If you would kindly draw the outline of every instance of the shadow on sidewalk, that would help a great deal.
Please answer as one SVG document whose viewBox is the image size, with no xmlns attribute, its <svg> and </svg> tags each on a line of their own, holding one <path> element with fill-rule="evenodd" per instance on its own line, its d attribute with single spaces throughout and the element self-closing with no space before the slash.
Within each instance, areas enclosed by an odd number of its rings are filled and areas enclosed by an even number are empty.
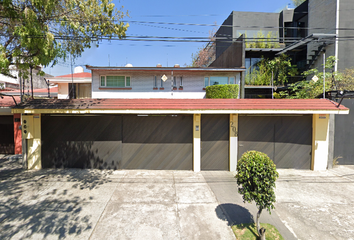
<svg viewBox="0 0 354 240">
<path fill-rule="evenodd" d="M 236 204 L 232 204 L 229 203 L 225 204 L 219 204 L 215 210 L 218 217 L 223 220 L 228 221 L 228 225 L 230 226 L 240 224 L 254 223 L 254 219 L 252 214 L 249 211 L 249 210 L 243 207 Z M 224 215 L 219 214 L 222 212 Z"/>
<path fill-rule="evenodd" d="M 68 239 L 76 238 L 85 233 L 91 232 L 94 226 L 92 220 L 91 207 L 95 206 L 95 198 L 84 194 L 98 188 L 102 185 L 112 181 L 106 176 L 111 173 L 108 171 L 90 170 L 72 169 L 53 169 L 31 170 L 24 170 L 22 166 L 22 161 L 11 156 L 7 156 L 1 155 L 0 160 L 0 239 L 45 238 Z"/>
</svg>

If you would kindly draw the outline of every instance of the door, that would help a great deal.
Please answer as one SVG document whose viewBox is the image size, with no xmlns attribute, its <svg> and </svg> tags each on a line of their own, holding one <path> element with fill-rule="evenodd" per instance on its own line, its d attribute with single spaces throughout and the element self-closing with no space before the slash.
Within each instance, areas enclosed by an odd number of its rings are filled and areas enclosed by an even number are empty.
<svg viewBox="0 0 354 240">
<path fill-rule="evenodd" d="M 206 115 L 202 114 L 201 119 L 201 170 L 229 170 L 229 115 Z"/>
<path fill-rule="evenodd" d="M 160 169 L 167 170 L 192 170 L 193 166 L 193 120 L 192 115 L 158 115 L 150 116 L 128 115 L 123 115 L 123 130 L 122 169 L 149 169 L 156 170 Z"/>
<path fill-rule="evenodd" d="M 310 169 L 311 165 L 312 137 L 312 115 L 277 116 L 265 115 L 263 116 L 239 116 L 239 139 L 238 158 L 240 158 L 244 152 L 251 150 L 256 150 L 266 153 L 271 158 L 278 168 Z"/>
</svg>

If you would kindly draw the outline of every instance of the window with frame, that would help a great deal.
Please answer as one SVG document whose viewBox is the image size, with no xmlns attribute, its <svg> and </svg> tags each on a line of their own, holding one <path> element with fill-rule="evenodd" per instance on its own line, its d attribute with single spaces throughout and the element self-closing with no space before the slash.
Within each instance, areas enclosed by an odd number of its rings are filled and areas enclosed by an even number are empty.
<svg viewBox="0 0 354 240">
<path fill-rule="evenodd" d="M 205 77 L 204 81 L 204 85 L 205 87 L 213 85 L 218 85 L 231 84 L 235 84 L 235 77 L 231 77 L 217 76 L 213 76 L 209 77 Z"/>
<path fill-rule="evenodd" d="M 179 87 L 183 87 L 183 80 L 182 76 L 174 76 L 173 81 L 173 87 L 175 88 Z"/>
<path fill-rule="evenodd" d="M 157 80 L 157 76 L 154 76 L 153 81 L 153 86 L 154 88 L 158 88 Z"/>
<path fill-rule="evenodd" d="M 100 83 L 100 87 L 113 87 L 111 88 L 118 87 L 130 87 L 131 85 L 130 80 L 131 80 L 130 76 L 101 76 Z"/>
</svg>

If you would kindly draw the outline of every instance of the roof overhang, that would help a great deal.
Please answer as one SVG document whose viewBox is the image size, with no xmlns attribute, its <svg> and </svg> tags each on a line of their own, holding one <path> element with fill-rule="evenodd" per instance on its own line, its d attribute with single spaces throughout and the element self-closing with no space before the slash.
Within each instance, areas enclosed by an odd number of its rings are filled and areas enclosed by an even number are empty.
<svg viewBox="0 0 354 240">
<path fill-rule="evenodd" d="M 52 83 L 91 83 L 92 81 L 92 79 L 90 78 L 75 78 L 73 79 L 69 77 L 65 78 L 67 77 L 63 78 L 45 78 L 48 80 Z"/>
<path fill-rule="evenodd" d="M 33 100 L 17 107 L 13 108 L 12 113 L 39 114 L 285 114 L 289 115 L 302 114 L 348 114 L 350 110 L 342 105 L 338 107 L 336 103 L 326 99 L 83 99 L 61 100 Z"/>
<path fill-rule="evenodd" d="M 336 34 L 330 34 L 314 33 L 316 34 L 312 34 L 296 42 L 295 42 L 288 46 L 278 53 L 275 55 L 280 55 L 304 45 L 308 44 L 310 42 L 315 41 L 324 43 L 327 45 L 333 44 L 336 38 Z"/>
<path fill-rule="evenodd" d="M 183 72 L 242 72 L 246 70 L 245 68 L 211 68 L 181 67 L 106 67 L 94 66 L 86 65 L 86 68 L 92 70 L 116 71 L 131 71 L 129 72 L 138 71 L 151 71 L 164 72 L 168 71 Z"/>
</svg>

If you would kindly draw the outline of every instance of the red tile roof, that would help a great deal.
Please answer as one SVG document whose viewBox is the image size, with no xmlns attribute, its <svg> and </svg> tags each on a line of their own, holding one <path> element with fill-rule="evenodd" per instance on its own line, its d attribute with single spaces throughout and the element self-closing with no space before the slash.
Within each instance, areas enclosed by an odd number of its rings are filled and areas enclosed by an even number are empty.
<svg viewBox="0 0 354 240">
<path fill-rule="evenodd" d="M 0 96 L 0 108 L 6 108 L 15 107 L 16 105 L 12 97 L 10 96 Z M 21 100 L 19 96 L 14 96 L 15 100 L 16 100 L 17 104 L 21 104 L 20 103 Z M 1 98 L 2 97 L 4 98 Z"/>
<path fill-rule="evenodd" d="M 46 93 L 48 92 L 48 88 L 42 88 L 40 89 L 34 89 L 33 92 L 36 93 Z M 51 93 L 57 93 L 58 91 L 58 87 L 51 87 L 50 90 Z M 14 93 L 18 93 L 21 91 L 17 89 L 15 90 L 14 90 L 10 92 L 7 93 L 9 94 Z M 27 94 L 27 90 L 26 88 L 26 92 Z"/>
<path fill-rule="evenodd" d="M 63 75 L 55 77 L 53 78 L 72 78 L 70 77 L 77 78 L 91 78 L 91 73 L 87 72 L 80 72 L 82 73 L 78 73 Z"/>
<path fill-rule="evenodd" d="M 177 110 L 175 111 L 185 110 L 243 110 L 247 111 L 256 110 L 260 111 L 265 110 L 276 111 L 280 110 L 291 111 L 340 111 L 345 112 L 349 109 L 342 105 L 337 108 L 337 103 L 326 99 L 74 99 L 68 100 L 64 99 L 48 100 L 37 99 L 16 108 L 29 109 L 53 109 L 94 110 Z"/>
</svg>

